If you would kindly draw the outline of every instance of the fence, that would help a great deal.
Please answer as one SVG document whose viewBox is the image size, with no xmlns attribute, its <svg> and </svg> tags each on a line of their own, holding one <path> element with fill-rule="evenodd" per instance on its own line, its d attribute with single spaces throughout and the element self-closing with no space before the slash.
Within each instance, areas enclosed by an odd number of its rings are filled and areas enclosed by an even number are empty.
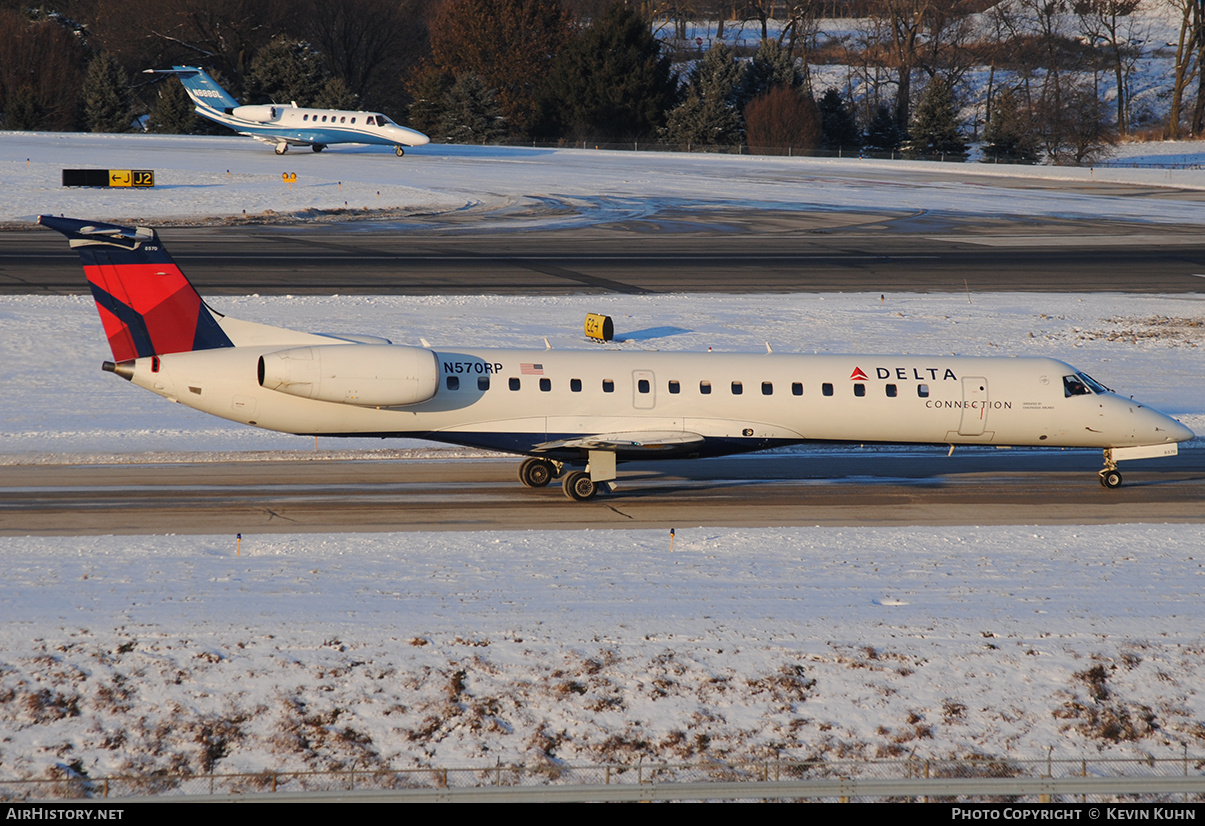
<svg viewBox="0 0 1205 826">
<path fill-rule="evenodd" d="M 1175 759 L 1080 759 L 1012 760 L 993 758 L 962 760 L 772 760 L 744 763 L 647 763 L 574 766 L 550 762 L 534 766 L 498 765 L 489 767 L 317 772 L 264 772 L 247 774 L 175 775 L 165 773 L 105 778 L 74 776 L 57 779 L 0 781 L 0 799 L 11 801 L 63 799 L 122 799 L 159 796 L 188 797 L 317 793 L 355 793 L 359 798 L 371 792 L 446 791 L 437 797 L 452 797 L 455 790 L 530 789 L 529 800 L 546 797 L 559 787 L 572 787 L 572 799 L 640 799 L 648 797 L 650 787 L 661 789 L 656 799 L 726 799 L 776 797 L 807 797 L 840 800 L 873 800 L 891 796 L 918 799 L 933 795 L 970 795 L 987 801 L 1001 796 L 1045 801 L 1060 798 L 1065 802 L 1106 802 L 1124 796 L 1124 800 L 1178 800 L 1205 801 L 1205 757 L 1185 755 Z M 609 787 L 628 786 L 629 792 Z"/>
</svg>

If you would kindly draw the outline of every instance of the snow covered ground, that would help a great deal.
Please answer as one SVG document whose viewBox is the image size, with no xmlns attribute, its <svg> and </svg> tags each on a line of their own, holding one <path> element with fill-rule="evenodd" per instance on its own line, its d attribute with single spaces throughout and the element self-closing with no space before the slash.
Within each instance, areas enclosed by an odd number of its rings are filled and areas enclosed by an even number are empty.
<svg viewBox="0 0 1205 826">
<path fill-rule="evenodd" d="M 225 772 L 527 763 L 797 757 L 997 756 L 1008 759 L 1148 754 L 1168 758 L 1201 752 L 1205 734 L 1201 526 L 943 528 L 679 529 L 671 553 L 667 531 L 504 532 L 244 537 L 238 558 L 233 536 L 0 539 L 0 651 L 0 776 L 50 776 L 65 766 L 93 777 L 163 769 Z"/>
<path fill-rule="evenodd" d="M 47 134 L 0 132 L 0 180 L 6 181 L 0 223 L 25 224 L 44 213 L 103 220 L 152 220 L 161 223 L 215 218 L 267 220 L 346 220 L 350 214 L 388 219 L 397 227 L 406 227 L 405 217 L 460 213 L 474 216 L 474 228 L 542 228 L 641 218 L 665 207 L 701 210 L 729 207 L 805 210 L 864 209 L 923 210 L 978 215 L 1043 215 L 1086 218 L 1109 216 L 1133 221 L 1205 223 L 1205 203 L 1185 199 L 1125 197 L 1116 192 L 1086 190 L 1077 184 L 1111 182 L 1205 190 L 1205 170 L 1043 167 L 838 159 L 696 155 L 690 154 L 432 145 L 409 151 L 399 160 L 385 147 L 335 146 L 320 155 L 296 151 L 281 157 L 251 138 L 138 135 Z M 62 168 L 154 169 L 157 183 L 153 189 L 84 189 L 60 187 Z M 1205 143 L 1175 143 L 1177 157 L 1205 159 Z M 1145 156 L 1155 144 L 1130 144 L 1124 150 Z M 298 175 L 291 187 L 281 180 L 286 171 Z M 1067 184 L 1052 189 L 1050 180 Z"/>
<path fill-rule="evenodd" d="M 1205 752 L 1202 524 L 977 528 L 707 529 L 679 526 L 672 554 L 665 533 L 645 531 L 248 536 L 237 551 L 233 537 L 11 537 L 0 543 L 0 778 L 139 772 L 527 763 L 784 755 L 837 757 L 994 755 L 1015 758 L 1096 754 L 1178 756 Z M 0 220 L 24 222 L 41 211 L 110 219 L 151 215 L 193 220 L 248 211 L 356 208 L 382 190 L 382 210 L 476 210 L 488 221 L 515 203 L 553 197 L 578 204 L 583 223 L 668 203 L 839 207 L 895 205 L 986 214 L 1126 215 L 1139 222 L 1205 219 L 1197 203 L 1025 187 L 1023 180 L 980 178 L 1009 170 L 966 167 L 937 181 L 928 166 L 837 162 L 830 182 L 820 161 L 433 147 L 402 159 L 355 149 L 281 158 L 245 139 L 25 135 L 0 133 L 0 170 L 8 183 Z M 552 326 L 549 307 L 574 320 L 588 308 L 612 314 L 622 348 L 739 350 L 900 352 L 1055 355 L 1205 431 L 1200 295 L 899 295 L 878 295 L 533 298 L 461 297 L 230 297 L 215 302 L 234 317 L 323 331 L 378 333 L 401 342 L 455 343 L 470 316 L 482 345 L 582 347 L 575 323 Z M 0 298 L 0 452 L 10 461 L 146 458 L 146 452 L 289 451 L 297 439 L 231 427 L 154 397 L 96 369 L 107 355 L 91 302 L 83 297 Z M 156 167 L 162 189 L 122 193 L 59 189 L 58 168 L 78 165 Z M 1129 175 L 1157 187 L 1165 170 L 1036 170 L 1022 175 Z M 1205 173 L 1176 173 L 1175 182 L 1205 188 Z M 300 183 L 286 190 L 278 175 L 292 165 Z"/>
</svg>

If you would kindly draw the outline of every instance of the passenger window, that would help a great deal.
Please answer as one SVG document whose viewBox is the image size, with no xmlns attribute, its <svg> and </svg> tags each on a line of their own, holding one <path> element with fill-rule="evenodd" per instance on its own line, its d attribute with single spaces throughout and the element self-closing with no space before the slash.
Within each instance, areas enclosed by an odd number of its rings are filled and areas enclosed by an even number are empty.
<svg viewBox="0 0 1205 826">
<path fill-rule="evenodd" d="M 570 380 L 570 388 L 572 392 L 581 392 L 582 388 L 582 382 L 579 378 L 574 378 Z"/>
<path fill-rule="evenodd" d="M 677 380 L 672 380 L 668 382 L 668 390 L 670 394 L 680 394 L 680 384 Z"/>
<path fill-rule="evenodd" d="M 792 385 L 792 394 L 796 396 L 803 396 L 803 384 L 800 382 L 793 382 Z"/>
<path fill-rule="evenodd" d="M 711 393 L 711 383 L 708 381 L 700 381 L 700 394 L 707 395 Z"/>
<path fill-rule="evenodd" d="M 327 123 L 327 116 L 325 115 L 323 115 L 321 120 L 325 123 L 326 121 Z"/>
<path fill-rule="evenodd" d="M 864 397 L 866 394 L 866 388 L 865 384 L 861 383 L 854 383 L 854 395 L 857 397 Z"/>
<path fill-rule="evenodd" d="M 459 390 L 459 377 L 455 376 L 446 376 L 446 388 L 451 391 Z"/>
<path fill-rule="evenodd" d="M 303 121 L 308 121 L 308 114 L 304 114 L 303 117 Z"/>
<path fill-rule="evenodd" d="M 346 118 L 345 116 L 341 116 L 340 119 L 340 123 L 342 123 L 346 122 Z"/>
<path fill-rule="evenodd" d="M 351 124 L 355 124 L 356 120 L 355 116 L 354 118 L 353 116 L 350 121 Z"/>
<path fill-rule="evenodd" d="M 763 382 L 761 386 L 762 392 L 763 395 L 768 396 L 773 394 L 773 387 L 772 382 Z"/>
<path fill-rule="evenodd" d="M 917 393 L 918 397 L 923 398 L 929 398 L 929 386 L 926 384 L 919 384 L 917 387 Z"/>
<path fill-rule="evenodd" d="M 833 396 L 834 392 L 833 385 L 830 383 L 822 383 L 822 394 L 829 397 Z"/>
<path fill-rule="evenodd" d="M 542 392 L 549 392 L 551 389 L 551 382 L 549 378 L 541 378 L 539 381 L 539 387 Z"/>
<path fill-rule="evenodd" d="M 637 385 L 638 392 L 642 394 L 648 394 L 651 388 L 649 380 L 645 379 L 639 379 Z"/>
<path fill-rule="evenodd" d="M 610 379 L 604 379 L 602 382 L 602 388 L 604 393 L 610 393 L 614 392 L 614 381 Z"/>
<path fill-rule="evenodd" d="M 886 396 L 892 398 L 897 397 L 897 385 L 893 384 L 886 384 L 885 387 Z"/>
<path fill-rule="evenodd" d="M 477 379 L 477 386 L 479 391 L 488 391 L 490 386 L 490 380 L 489 376 L 479 376 Z"/>
<path fill-rule="evenodd" d="M 521 382 L 520 378 L 513 377 L 509 379 L 509 389 L 512 391 L 516 391 L 520 390 Z"/>
<path fill-rule="evenodd" d="M 731 384 L 731 391 L 733 395 L 741 395 L 743 392 L 743 387 L 741 381 L 733 381 Z"/>
</svg>

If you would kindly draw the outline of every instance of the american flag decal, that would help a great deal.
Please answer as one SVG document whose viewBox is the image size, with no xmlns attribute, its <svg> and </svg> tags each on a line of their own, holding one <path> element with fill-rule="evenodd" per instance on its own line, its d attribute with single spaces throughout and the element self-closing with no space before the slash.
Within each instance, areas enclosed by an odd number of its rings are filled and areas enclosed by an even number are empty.
<svg viewBox="0 0 1205 826">
<path fill-rule="evenodd" d="M 541 363 L 521 363 L 521 375 L 543 375 L 543 367 Z"/>
</svg>

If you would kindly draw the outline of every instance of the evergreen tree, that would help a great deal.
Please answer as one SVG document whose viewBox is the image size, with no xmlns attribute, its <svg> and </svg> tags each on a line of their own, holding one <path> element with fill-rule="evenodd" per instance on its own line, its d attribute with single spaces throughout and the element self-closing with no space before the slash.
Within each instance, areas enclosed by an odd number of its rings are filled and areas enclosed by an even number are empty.
<svg viewBox="0 0 1205 826">
<path fill-rule="evenodd" d="M 159 86 L 159 95 L 151 109 L 147 124 L 147 131 L 157 133 L 180 134 L 191 134 L 196 130 L 197 120 L 193 104 L 178 77 L 169 75 Z"/>
<path fill-rule="evenodd" d="M 829 88 L 818 103 L 822 124 L 822 139 L 821 144 L 825 149 L 836 150 L 856 151 L 862 147 L 862 138 L 852 112 L 836 89 Z"/>
<path fill-rule="evenodd" d="M 42 128 L 44 115 L 37 96 L 32 87 L 27 84 L 8 91 L 4 119 L 5 129 L 21 131 L 32 131 Z"/>
<path fill-rule="evenodd" d="M 692 90 L 697 90 L 701 96 L 713 96 L 717 99 L 731 105 L 739 105 L 741 89 L 746 70 L 744 64 L 738 60 L 732 48 L 721 42 L 710 48 L 691 72 L 690 81 Z"/>
<path fill-rule="evenodd" d="M 622 2 L 616 2 L 562 50 L 554 63 L 543 93 L 543 117 L 540 131 L 549 134 L 624 140 L 653 133 L 662 123 L 676 96 L 677 84 L 671 75 L 669 59 L 661 54 L 661 47 L 640 15 Z"/>
<path fill-rule="evenodd" d="M 488 87 L 482 79 L 472 73 L 466 73 L 457 79 L 446 94 L 443 113 L 436 134 L 438 140 L 444 143 L 473 144 L 491 143 L 500 140 L 506 133 L 505 121 L 493 90 Z"/>
<path fill-rule="evenodd" d="M 305 41 L 286 38 L 277 38 L 255 54 L 247 81 L 248 101 L 254 103 L 271 103 L 286 104 L 295 101 L 302 106 L 320 106 L 317 101 L 331 77 L 323 64 L 320 55 Z"/>
<path fill-rule="evenodd" d="M 432 66 L 428 66 L 418 74 L 411 87 L 411 91 L 414 99 L 408 111 L 408 123 L 412 128 L 430 135 L 436 134 L 443 115 L 446 103 L 446 95 L 455 81 L 452 75 Z"/>
<path fill-rule="evenodd" d="M 721 43 L 709 50 L 691 73 L 691 86 L 686 99 L 669 113 L 664 131 L 665 140 L 676 145 L 689 147 L 738 144 L 743 137 L 743 122 L 737 107 L 744 71 L 730 48 Z"/>
<path fill-rule="evenodd" d="M 968 147 L 958 127 L 957 107 L 955 103 L 952 89 L 948 81 L 935 77 L 926 89 L 913 117 L 910 130 L 910 139 L 904 150 L 909 156 L 950 156 L 965 158 Z"/>
<path fill-rule="evenodd" d="M 1011 88 L 1005 87 L 996 94 L 989 123 L 985 132 L 985 143 L 983 147 L 984 161 L 1000 161 L 1011 163 L 1033 164 L 1038 158 L 1038 137 L 1031 117 L 1021 107 L 1016 92 Z"/>
<path fill-rule="evenodd" d="M 802 86 L 803 78 L 794 56 L 774 40 L 763 40 L 756 52 L 745 75 L 741 99 L 742 105 L 765 94 L 774 87 L 798 89 Z"/>
<path fill-rule="evenodd" d="M 132 119 L 128 76 L 115 58 L 108 54 L 100 54 L 93 58 L 89 66 L 83 88 L 83 97 L 85 117 L 89 132 L 114 133 L 129 132 Z"/>
<path fill-rule="evenodd" d="M 887 106 L 881 105 L 877 107 L 876 113 L 868 125 L 864 141 L 865 148 L 872 151 L 881 152 L 892 152 L 900 147 L 907 135 L 899 129 L 896 119 Z"/>
<path fill-rule="evenodd" d="M 351 110 L 357 109 L 360 104 L 358 96 L 352 91 L 344 79 L 340 77 L 332 77 L 327 81 L 322 90 L 314 100 L 313 106 L 320 108 Z"/>
<path fill-rule="evenodd" d="M 446 0 L 431 27 L 431 59 L 435 68 L 456 78 L 466 73 L 474 74 L 494 92 L 502 113 L 515 131 L 526 134 L 536 115 L 538 94 L 547 77 L 555 55 L 562 49 L 570 34 L 570 19 L 558 0 Z"/>
</svg>

